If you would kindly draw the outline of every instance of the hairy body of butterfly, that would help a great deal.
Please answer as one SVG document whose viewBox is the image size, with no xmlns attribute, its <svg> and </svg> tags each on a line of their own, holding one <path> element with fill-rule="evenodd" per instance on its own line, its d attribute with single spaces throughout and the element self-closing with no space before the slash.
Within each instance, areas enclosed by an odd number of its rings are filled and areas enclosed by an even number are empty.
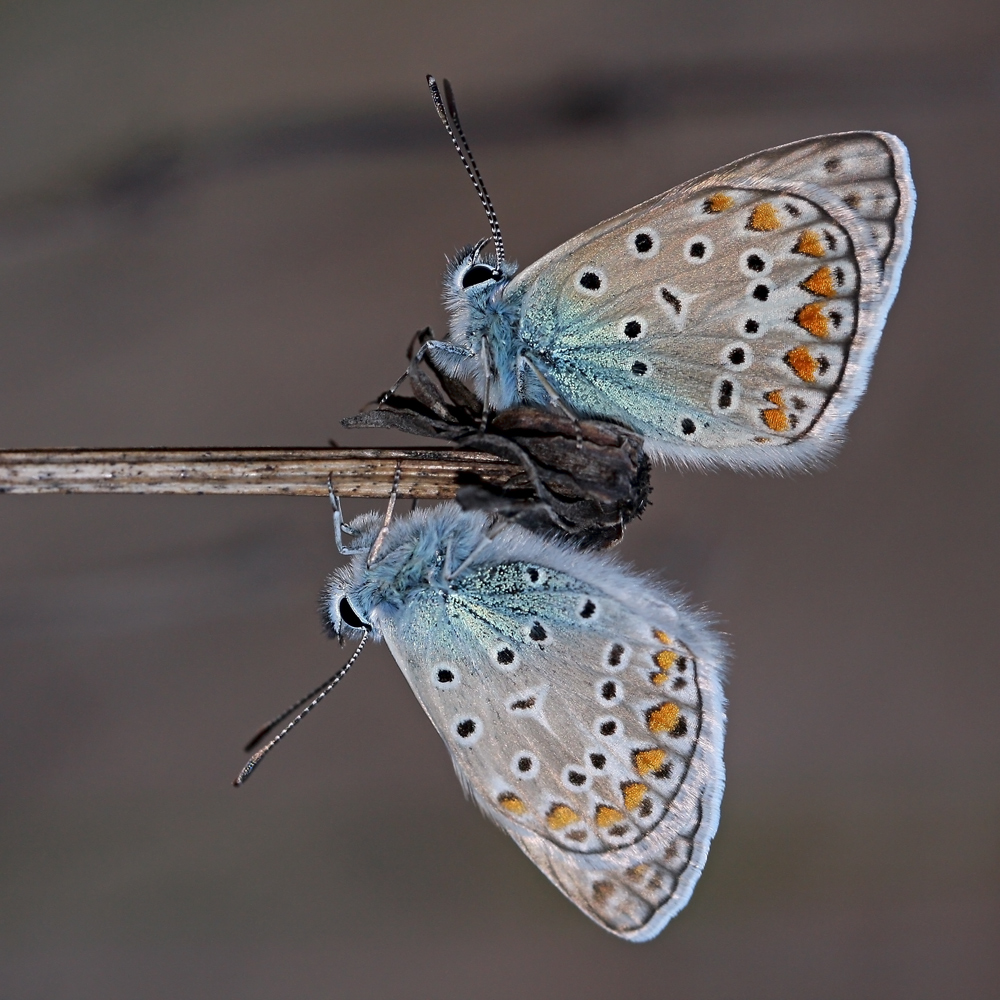
<svg viewBox="0 0 1000 1000">
<path fill-rule="evenodd" d="M 577 414 L 616 420 L 644 435 L 649 453 L 680 465 L 781 469 L 809 464 L 834 450 L 865 386 L 885 319 L 894 298 L 908 249 L 915 198 L 906 148 L 896 136 L 878 132 L 852 132 L 806 140 L 759 153 L 681 185 L 577 236 L 517 274 L 515 265 L 479 258 L 481 244 L 460 253 L 446 274 L 445 297 L 452 321 L 447 339 L 426 345 L 438 363 L 471 383 L 489 410 L 557 401 Z"/>
<path fill-rule="evenodd" d="M 367 555 L 381 526 L 372 514 L 347 527 L 358 539 L 352 563 L 332 576 L 322 602 L 327 625 L 335 635 L 365 631 L 385 640 L 417 697 L 449 749 L 460 781 L 489 818 L 502 827 L 564 894 L 600 925 L 626 940 L 650 940 L 685 905 L 702 870 L 717 825 L 724 778 L 722 751 L 725 724 L 721 644 L 702 618 L 647 579 L 622 569 L 606 555 L 583 553 L 509 525 L 490 531 L 491 519 L 449 503 L 390 523 L 371 565 Z"/>
</svg>

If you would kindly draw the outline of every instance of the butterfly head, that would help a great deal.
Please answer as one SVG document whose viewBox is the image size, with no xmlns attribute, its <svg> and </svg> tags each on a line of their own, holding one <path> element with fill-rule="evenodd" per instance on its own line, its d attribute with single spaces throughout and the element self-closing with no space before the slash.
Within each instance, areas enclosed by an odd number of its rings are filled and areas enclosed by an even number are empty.
<svg viewBox="0 0 1000 1000">
<path fill-rule="evenodd" d="M 343 644 L 345 638 L 356 642 L 362 635 L 373 633 L 373 626 L 359 600 L 357 595 L 349 592 L 355 589 L 345 580 L 339 578 L 335 575 L 329 581 L 321 597 L 320 610 L 325 630 L 330 637 L 338 639 Z"/>
<path fill-rule="evenodd" d="M 449 260 L 445 280 L 445 291 L 448 299 L 458 301 L 469 300 L 482 302 L 506 285 L 517 271 L 517 264 L 497 260 L 495 255 L 482 253 L 483 249 L 488 240 L 484 239 L 459 251 L 454 258 Z"/>
<path fill-rule="evenodd" d="M 502 409 L 517 404 L 515 345 L 519 303 L 506 292 L 517 270 L 517 264 L 481 253 L 486 240 L 461 250 L 448 264 L 444 284 L 444 301 L 450 316 L 449 341 L 465 355 L 464 359 L 453 362 L 450 373 L 456 377 L 470 379 L 477 394 L 492 409 Z"/>
<path fill-rule="evenodd" d="M 325 630 L 331 638 L 337 638 L 343 646 L 345 638 L 357 641 L 364 633 L 378 638 L 378 630 L 373 620 L 374 596 L 374 585 L 379 574 L 377 568 L 373 574 L 369 561 L 374 546 L 378 538 L 383 518 L 375 513 L 367 513 L 344 525 L 341 530 L 350 542 L 339 550 L 353 557 L 350 563 L 334 572 L 328 579 L 320 598 L 320 612 Z"/>
</svg>

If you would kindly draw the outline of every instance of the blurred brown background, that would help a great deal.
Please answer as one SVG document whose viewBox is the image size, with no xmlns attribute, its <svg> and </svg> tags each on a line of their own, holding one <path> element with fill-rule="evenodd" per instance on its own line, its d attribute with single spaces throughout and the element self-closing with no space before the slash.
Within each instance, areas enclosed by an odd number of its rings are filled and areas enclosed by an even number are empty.
<svg viewBox="0 0 1000 1000">
<path fill-rule="evenodd" d="M 1000 6 L 981 2 L 564 2 L 480 4 L 32 1 L 0 10 L 0 444 L 4 447 L 365 444 L 393 440 L 338 427 L 399 374 L 411 332 L 444 322 L 438 296 L 445 253 L 486 233 L 484 216 L 425 94 L 424 73 L 450 75 L 513 256 L 525 264 L 583 228 L 698 173 L 759 149 L 819 133 L 864 127 L 894 131 L 909 144 L 919 198 L 910 263 L 849 442 L 829 470 L 785 479 L 657 471 L 653 507 L 621 546 L 624 556 L 681 583 L 719 615 L 731 639 L 729 783 L 718 840 L 690 907 L 651 945 L 624 945 L 589 924 L 463 798 L 443 748 L 384 648 L 370 649 L 344 685 L 239 794 L 230 787 L 246 737 L 272 713 L 334 671 L 343 653 L 321 635 L 314 604 L 325 573 L 338 563 L 326 501 L 288 498 L 0 497 L 0 996 L 12 998 L 435 997 L 933 998 L 998 996 L 998 668 L 995 636 L 999 204 Z"/>
</svg>

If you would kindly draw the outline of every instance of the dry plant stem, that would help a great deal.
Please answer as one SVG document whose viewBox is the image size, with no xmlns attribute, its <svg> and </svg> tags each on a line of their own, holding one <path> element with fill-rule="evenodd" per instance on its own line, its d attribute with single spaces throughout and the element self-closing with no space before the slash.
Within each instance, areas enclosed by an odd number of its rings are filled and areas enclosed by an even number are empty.
<svg viewBox="0 0 1000 1000">
<path fill-rule="evenodd" d="M 336 494 L 379 499 L 389 496 L 398 464 L 400 471 L 398 494 L 401 498 L 440 499 L 455 497 L 461 475 L 474 474 L 491 485 L 502 486 L 521 471 L 519 467 L 490 454 L 444 449 L 255 448 L 251 449 L 220 448 L 216 449 L 39 450 L 27 451 L 0 451 L 0 493 L 20 494 L 71 493 L 195 494 L 326 496 L 330 477 Z"/>
</svg>

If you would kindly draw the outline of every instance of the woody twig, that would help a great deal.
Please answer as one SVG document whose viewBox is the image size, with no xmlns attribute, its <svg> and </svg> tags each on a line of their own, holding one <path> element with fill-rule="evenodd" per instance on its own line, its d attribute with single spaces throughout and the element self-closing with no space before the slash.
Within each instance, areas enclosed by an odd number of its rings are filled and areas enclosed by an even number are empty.
<svg viewBox="0 0 1000 1000">
<path fill-rule="evenodd" d="M 388 498 L 398 466 L 400 471 L 397 495 L 402 498 L 443 499 L 454 497 L 463 482 L 478 481 L 501 490 L 522 471 L 519 466 L 492 454 L 454 449 L 354 449 L 328 448 L 81 449 L 0 451 L 0 493 L 17 494 L 75 493 L 279 495 L 326 496 L 330 480 L 336 493 L 343 497 Z"/>
</svg>

